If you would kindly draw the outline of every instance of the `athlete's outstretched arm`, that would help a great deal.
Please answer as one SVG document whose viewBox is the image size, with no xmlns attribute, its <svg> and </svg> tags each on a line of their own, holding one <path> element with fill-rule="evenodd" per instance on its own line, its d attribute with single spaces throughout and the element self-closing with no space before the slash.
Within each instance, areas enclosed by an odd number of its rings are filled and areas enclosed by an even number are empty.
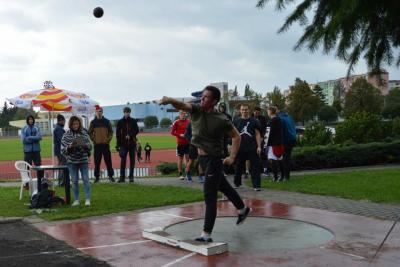
<svg viewBox="0 0 400 267">
<path fill-rule="evenodd" d="M 188 103 L 183 102 L 170 97 L 164 96 L 163 97 L 159 102 L 160 105 L 165 105 L 170 104 L 175 107 L 175 108 L 179 110 L 183 110 L 189 112 L 193 111 L 192 110 L 192 105 Z"/>
</svg>

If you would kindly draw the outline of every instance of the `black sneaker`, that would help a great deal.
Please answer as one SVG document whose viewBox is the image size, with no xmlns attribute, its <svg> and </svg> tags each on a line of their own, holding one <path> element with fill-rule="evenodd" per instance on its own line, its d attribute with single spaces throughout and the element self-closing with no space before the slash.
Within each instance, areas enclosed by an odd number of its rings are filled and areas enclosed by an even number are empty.
<svg viewBox="0 0 400 267">
<path fill-rule="evenodd" d="M 118 183 L 125 183 L 125 178 L 121 177 L 120 177 L 118 181 Z"/>
<path fill-rule="evenodd" d="M 195 238 L 195 241 L 206 243 L 211 242 L 213 242 L 212 238 L 209 238 L 203 237 L 202 236 L 200 237 Z"/>
<path fill-rule="evenodd" d="M 239 225 L 243 223 L 246 218 L 247 218 L 251 211 L 251 208 L 247 207 L 246 208 L 246 209 L 244 213 L 245 214 L 238 214 L 238 216 L 237 220 L 236 225 Z"/>
<path fill-rule="evenodd" d="M 134 178 L 130 177 L 129 180 L 130 183 L 133 183 L 134 182 Z"/>
<path fill-rule="evenodd" d="M 99 183 L 99 178 L 97 176 L 94 181 L 94 183 Z"/>
<path fill-rule="evenodd" d="M 115 179 L 113 177 L 109 177 L 109 181 L 112 183 L 116 182 L 115 181 Z"/>
</svg>

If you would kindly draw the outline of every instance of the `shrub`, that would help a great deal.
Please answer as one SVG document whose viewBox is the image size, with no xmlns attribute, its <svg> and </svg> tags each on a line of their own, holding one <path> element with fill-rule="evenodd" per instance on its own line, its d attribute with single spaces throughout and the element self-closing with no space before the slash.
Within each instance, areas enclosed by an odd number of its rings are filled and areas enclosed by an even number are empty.
<svg viewBox="0 0 400 267">
<path fill-rule="evenodd" d="M 395 117 L 397 118 L 393 119 L 392 124 L 392 136 L 396 137 L 400 137 L 400 117 Z"/>
<path fill-rule="evenodd" d="M 148 116 L 144 118 L 144 124 L 146 128 L 152 128 L 158 126 L 158 118 L 155 116 Z"/>
<path fill-rule="evenodd" d="M 327 123 L 337 121 L 338 117 L 338 112 L 335 107 L 327 105 L 325 105 L 319 110 L 318 115 L 318 119 Z"/>
<path fill-rule="evenodd" d="M 322 122 L 313 122 L 305 127 L 304 135 L 303 136 L 301 140 L 302 145 L 306 145 L 310 146 L 317 145 L 325 145 L 330 143 L 331 142 L 332 134 L 327 128 L 326 130 L 325 124 Z"/>
<path fill-rule="evenodd" d="M 381 140 L 383 136 L 381 118 L 377 115 L 365 112 L 359 112 L 355 113 L 343 122 L 338 124 L 336 130 L 335 143 L 341 144 L 347 140 L 351 140 L 357 143 L 365 143 L 377 141 Z"/>
<path fill-rule="evenodd" d="M 169 118 L 162 118 L 160 122 L 160 126 L 163 127 L 167 127 L 171 126 L 172 122 Z"/>
<path fill-rule="evenodd" d="M 334 145 L 307 147 L 295 147 L 293 151 L 292 161 L 293 169 L 298 170 L 315 169 L 332 168 L 356 166 L 383 164 L 400 162 L 400 139 L 389 143 L 379 142 L 364 144 Z"/>
<path fill-rule="evenodd" d="M 157 171 L 161 172 L 161 174 L 169 174 L 173 172 L 176 172 L 178 169 L 177 163 L 163 162 L 163 163 L 157 166 Z"/>
</svg>

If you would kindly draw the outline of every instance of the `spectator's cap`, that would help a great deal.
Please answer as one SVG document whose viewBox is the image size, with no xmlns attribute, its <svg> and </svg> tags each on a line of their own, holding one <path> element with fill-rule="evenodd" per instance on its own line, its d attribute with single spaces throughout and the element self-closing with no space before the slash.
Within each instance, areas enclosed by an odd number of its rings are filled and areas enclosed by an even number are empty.
<svg viewBox="0 0 400 267">
<path fill-rule="evenodd" d="M 101 106 L 97 105 L 96 104 L 95 109 L 96 111 L 100 111 L 99 110 L 103 111 L 103 108 Z"/>
<path fill-rule="evenodd" d="M 65 117 L 63 115 L 59 114 L 57 116 L 57 122 L 64 121 L 65 121 Z"/>
<path fill-rule="evenodd" d="M 131 113 L 131 108 L 129 107 L 124 107 L 123 112 L 126 113 Z"/>
</svg>

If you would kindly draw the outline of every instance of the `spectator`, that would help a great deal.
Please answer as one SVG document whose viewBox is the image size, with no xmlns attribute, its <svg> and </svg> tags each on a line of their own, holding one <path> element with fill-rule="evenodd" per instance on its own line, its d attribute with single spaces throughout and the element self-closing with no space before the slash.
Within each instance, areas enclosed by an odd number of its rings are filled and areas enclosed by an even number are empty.
<svg viewBox="0 0 400 267">
<path fill-rule="evenodd" d="M 189 152 L 189 160 L 186 166 L 186 173 L 187 181 L 192 182 L 192 174 L 191 170 L 193 169 L 192 166 L 195 162 L 198 157 L 197 148 L 191 143 L 192 135 L 192 125 L 193 124 L 189 123 L 186 129 L 184 136 L 188 139 L 190 143 Z M 204 183 L 204 174 L 202 170 L 200 165 L 198 163 L 199 177 L 199 181 L 200 183 Z"/>
<path fill-rule="evenodd" d="M 112 165 L 111 153 L 110 148 L 110 143 L 112 139 L 113 135 L 113 131 L 112 126 L 110 121 L 103 116 L 103 110 L 101 107 L 97 107 L 96 111 L 96 115 L 94 119 L 90 123 L 88 133 L 94 145 L 94 163 L 95 167 L 94 169 L 95 183 L 99 182 L 100 174 L 100 167 L 102 158 L 103 156 L 107 168 L 107 172 L 110 182 L 115 182 L 114 177 L 114 171 Z"/>
<path fill-rule="evenodd" d="M 142 160 L 142 149 L 141 144 L 138 140 L 137 145 L 137 160 L 140 165 L 140 160 Z"/>
<path fill-rule="evenodd" d="M 291 164 L 290 162 L 292 150 L 296 143 L 296 131 L 295 124 L 293 120 L 286 112 L 282 111 L 279 111 L 277 108 L 278 112 L 277 114 L 280 119 L 281 119 L 283 127 L 283 140 L 284 148 L 283 159 L 284 179 L 289 180 L 290 178 L 290 172 Z"/>
<path fill-rule="evenodd" d="M 65 124 L 65 118 L 63 115 L 59 114 L 57 116 L 57 123 L 53 132 L 54 153 L 58 160 L 58 165 L 62 165 L 63 166 L 67 165 L 67 161 L 65 157 L 61 152 L 61 141 L 63 136 L 65 132 L 64 128 Z M 59 173 L 58 171 L 58 185 L 63 187 L 64 183 L 64 172 L 60 171 Z"/>
<path fill-rule="evenodd" d="M 40 166 L 41 164 L 41 156 L 40 151 L 41 153 L 40 141 L 42 140 L 42 136 L 40 130 L 35 124 L 35 119 L 32 115 L 28 115 L 26 119 L 26 125 L 21 131 L 21 138 L 23 143 L 24 157 L 24 161 L 31 165 Z M 42 179 L 44 176 L 44 172 L 39 170 L 38 175 Z"/>
<path fill-rule="evenodd" d="M 218 106 L 218 111 L 224 114 L 228 120 L 232 121 L 232 116 L 226 112 L 226 104 L 224 102 L 220 102 Z M 229 135 L 225 134 L 224 137 L 223 141 L 224 143 L 224 157 L 227 157 L 229 154 L 228 149 L 228 145 L 231 145 L 231 138 L 230 140 Z"/>
<path fill-rule="evenodd" d="M 185 179 L 185 176 L 183 176 L 182 169 L 183 160 L 185 160 L 185 164 L 186 166 L 188 162 L 189 146 L 189 140 L 184 137 L 184 134 L 187 127 L 189 123 L 189 120 L 187 120 L 187 112 L 181 110 L 179 114 L 179 119 L 175 121 L 174 122 L 172 126 L 171 133 L 173 135 L 176 137 L 176 141 L 177 145 L 176 151 L 178 158 L 178 170 L 181 181 Z"/>
<path fill-rule="evenodd" d="M 88 166 L 89 158 L 91 147 L 90 139 L 87 133 L 83 130 L 82 123 L 81 119 L 76 116 L 72 116 L 69 121 L 69 129 L 63 136 L 61 142 L 61 150 L 64 156 L 66 157 L 69 170 L 73 185 L 74 201 L 72 206 L 76 206 L 80 205 L 79 190 L 79 171 L 81 174 L 81 178 L 83 182 L 85 195 L 86 199 L 85 202 L 85 206 L 91 206 L 90 198 L 91 200 L 91 190 L 89 180 L 89 175 Z"/>
<path fill-rule="evenodd" d="M 283 131 L 281 119 L 277 115 L 277 108 L 273 106 L 268 108 L 268 116 L 271 118 L 267 125 L 265 137 L 266 151 L 268 158 L 272 162 L 273 181 L 275 182 L 284 181 L 283 168 L 282 158 L 283 152 L 283 138 L 282 133 Z M 278 177 L 278 171 L 280 170 L 281 175 Z"/>
<path fill-rule="evenodd" d="M 152 148 L 148 142 L 147 141 L 144 148 L 145 154 L 145 162 L 150 162 L 150 156 Z"/>
<path fill-rule="evenodd" d="M 203 231 L 200 237 L 194 240 L 201 242 L 212 242 L 211 234 L 214 226 L 217 212 L 217 200 L 218 190 L 225 194 L 234 205 L 238 212 L 237 225 L 242 224 L 252 210 L 244 204 L 244 203 L 236 191 L 231 186 L 224 176 L 222 168 L 222 164 L 232 164 L 239 148 L 240 140 L 240 135 L 229 120 L 214 109 L 220 98 L 220 93 L 219 89 L 213 86 L 207 86 L 203 91 L 200 105 L 181 102 L 172 98 L 164 96 L 159 103 L 163 105 L 171 104 L 176 108 L 191 112 L 193 131 L 192 143 L 198 148 L 199 161 L 206 173 L 204 187 L 204 196 L 206 205 Z M 222 158 L 223 148 L 223 137 L 226 132 L 230 132 L 230 136 L 232 139 L 232 148 L 230 156 L 224 159 Z"/>
<path fill-rule="evenodd" d="M 123 118 L 118 121 L 117 126 L 116 132 L 117 144 L 116 149 L 119 153 L 121 159 L 120 172 L 120 177 L 118 181 L 120 183 L 126 182 L 125 181 L 126 162 L 127 156 L 129 154 L 130 159 L 129 178 L 129 182 L 134 182 L 134 171 L 135 163 L 136 145 L 137 139 L 136 137 L 139 132 L 137 121 L 133 118 L 130 118 L 131 110 L 128 106 L 123 109 L 124 114 Z"/>
<path fill-rule="evenodd" d="M 265 146 L 264 142 L 264 138 L 268 121 L 266 117 L 261 114 L 261 108 L 259 107 L 255 107 L 253 115 L 255 119 L 256 119 L 259 121 L 261 129 L 260 132 L 261 137 L 262 141 L 261 147 L 263 147 Z M 262 169 L 264 174 L 268 175 L 268 160 L 266 155 L 264 154 L 266 153 L 260 153 L 261 163 L 261 169 Z"/>
<path fill-rule="evenodd" d="M 259 122 L 254 117 L 250 117 L 248 105 L 242 104 L 240 108 L 241 116 L 234 121 L 234 125 L 239 132 L 241 137 L 241 141 L 239 150 L 236 161 L 235 170 L 234 183 L 236 188 L 241 187 L 241 177 L 246 160 L 250 160 L 250 170 L 253 187 L 254 191 L 260 191 L 261 182 L 260 177 L 259 156 L 261 152 L 261 138 L 260 131 L 261 131 Z"/>
</svg>

